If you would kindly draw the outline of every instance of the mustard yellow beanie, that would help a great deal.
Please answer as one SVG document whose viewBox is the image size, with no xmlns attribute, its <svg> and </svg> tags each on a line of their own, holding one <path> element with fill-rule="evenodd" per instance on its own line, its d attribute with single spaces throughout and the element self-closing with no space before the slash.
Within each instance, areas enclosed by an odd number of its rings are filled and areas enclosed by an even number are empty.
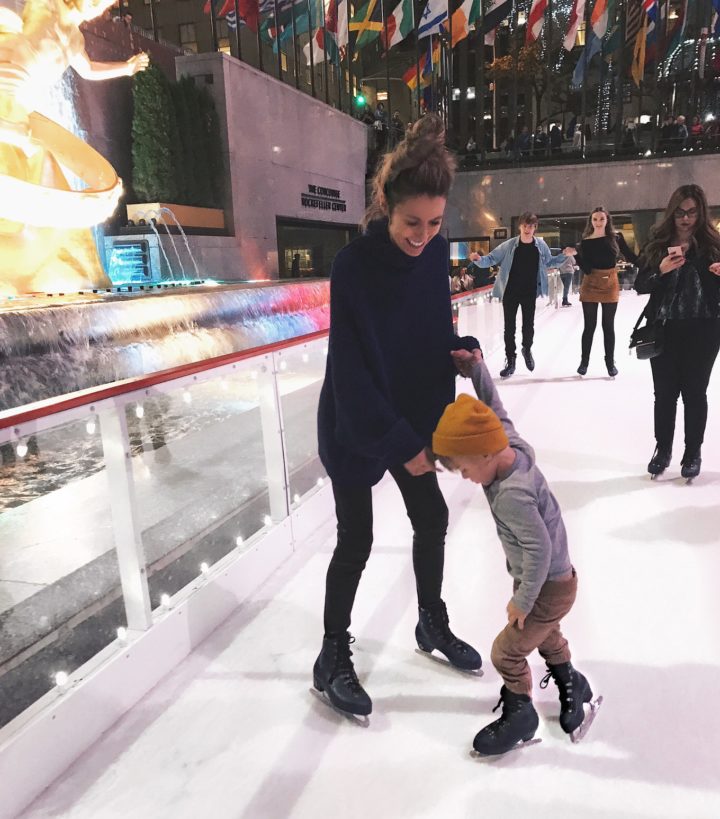
<svg viewBox="0 0 720 819">
<path fill-rule="evenodd" d="M 509 442 L 500 420 L 494 411 L 481 401 L 466 394 L 462 394 L 451 404 L 447 405 L 433 435 L 432 442 L 433 451 L 438 455 L 450 457 L 462 455 L 491 455 L 499 452 L 505 448 Z"/>
</svg>

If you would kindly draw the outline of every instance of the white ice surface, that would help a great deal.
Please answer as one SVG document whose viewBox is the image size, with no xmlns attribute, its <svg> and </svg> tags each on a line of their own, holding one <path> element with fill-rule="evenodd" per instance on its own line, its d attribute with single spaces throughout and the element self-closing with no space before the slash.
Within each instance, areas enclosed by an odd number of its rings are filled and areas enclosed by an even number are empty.
<svg viewBox="0 0 720 819">
<path fill-rule="evenodd" d="M 520 364 L 517 375 L 499 388 L 520 433 L 530 441 L 564 511 L 572 557 L 580 578 L 578 601 L 564 624 L 575 660 L 606 700 L 585 742 L 574 746 L 559 728 L 557 691 L 536 689 L 543 666 L 537 655 L 532 658 L 542 743 L 493 761 L 476 761 L 468 755 L 473 735 L 490 720 L 501 682 L 488 661 L 482 679 L 457 673 L 414 652 L 416 612 L 408 527 L 394 484 L 382 484 L 376 495 L 376 544 L 358 593 L 353 622 L 356 667 L 375 704 L 368 729 L 353 725 L 310 696 L 311 668 L 320 645 L 324 575 L 333 545 L 332 525 L 321 530 L 262 589 L 32 805 L 24 816 L 82 819 L 270 819 L 470 817 L 550 819 L 616 817 L 667 817 L 697 819 L 720 818 L 720 594 L 720 379 L 715 372 L 702 477 L 691 487 L 678 479 L 683 435 L 678 435 L 674 462 L 666 477 L 652 484 L 644 470 L 653 448 L 650 364 L 627 357 L 625 342 L 642 302 L 624 293 L 617 318 L 619 376 L 613 383 L 604 373 L 599 328 L 588 377 L 576 378 L 582 309 L 547 310 L 539 317 L 535 349 L 537 368 L 529 378 Z M 512 589 L 482 491 L 449 474 L 441 480 L 451 511 L 444 591 L 454 629 L 488 656 Z M 494 373 L 502 365 L 498 351 L 488 359 Z"/>
</svg>

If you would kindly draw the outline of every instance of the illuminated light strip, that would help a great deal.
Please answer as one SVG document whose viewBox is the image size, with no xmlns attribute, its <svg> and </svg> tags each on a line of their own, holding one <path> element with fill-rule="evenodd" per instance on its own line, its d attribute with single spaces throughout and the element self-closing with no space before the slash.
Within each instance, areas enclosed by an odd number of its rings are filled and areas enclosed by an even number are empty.
<svg viewBox="0 0 720 819">
<path fill-rule="evenodd" d="M 102 222 L 112 214 L 116 207 L 123 190 L 121 181 L 110 163 L 90 146 L 58 124 L 34 111 L 29 117 L 29 138 L 34 149 L 46 149 L 65 168 L 89 186 L 83 191 L 65 190 L 31 183 L 6 174 L 0 174 L 0 219 L 40 227 L 83 228 Z M 4 134 L 0 124 L 0 142 L 17 144 L 18 133 L 14 128 Z"/>
</svg>

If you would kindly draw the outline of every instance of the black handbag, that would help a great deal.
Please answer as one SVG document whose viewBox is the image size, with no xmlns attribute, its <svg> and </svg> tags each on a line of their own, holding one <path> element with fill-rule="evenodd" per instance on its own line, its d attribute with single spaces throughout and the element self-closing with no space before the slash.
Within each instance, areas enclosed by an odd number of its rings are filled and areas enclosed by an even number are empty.
<svg viewBox="0 0 720 819">
<path fill-rule="evenodd" d="M 663 347 L 663 330 L 664 322 L 649 322 L 647 317 L 645 308 L 641 313 L 631 333 L 629 348 L 635 350 L 638 359 L 643 360 L 650 359 L 662 353 Z M 642 320 L 646 319 L 646 324 L 641 327 Z"/>
</svg>

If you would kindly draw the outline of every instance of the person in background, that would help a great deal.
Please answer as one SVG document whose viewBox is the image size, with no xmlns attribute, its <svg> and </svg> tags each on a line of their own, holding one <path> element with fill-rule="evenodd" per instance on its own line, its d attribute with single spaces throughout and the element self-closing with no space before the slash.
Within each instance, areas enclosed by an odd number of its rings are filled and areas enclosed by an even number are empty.
<svg viewBox="0 0 720 819">
<path fill-rule="evenodd" d="M 562 131 L 557 123 L 553 123 L 550 129 L 549 136 L 549 140 L 551 152 L 554 155 L 559 155 L 562 151 Z"/>
<path fill-rule="evenodd" d="M 576 266 L 573 257 L 565 260 L 559 268 L 559 274 L 563 286 L 562 303 L 561 307 L 567 307 L 571 306 L 571 302 L 569 300 L 569 295 Z"/>
<path fill-rule="evenodd" d="M 689 480 L 698 477 L 701 467 L 701 453 L 708 417 L 707 389 L 720 346 L 720 235 L 710 220 L 705 192 L 702 187 L 692 184 L 679 187 L 671 196 L 662 219 L 652 230 L 650 240 L 642 254 L 634 287 L 639 294 L 651 294 L 645 312 L 648 321 L 660 329 L 661 352 L 651 360 L 654 389 L 654 427 L 656 448 L 646 470 L 653 476 L 661 474 L 671 463 L 678 397 L 682 396 L 684 407 L 684 436 L 685 448 L 681 463 L 681 475 Z"/>
</svg>

